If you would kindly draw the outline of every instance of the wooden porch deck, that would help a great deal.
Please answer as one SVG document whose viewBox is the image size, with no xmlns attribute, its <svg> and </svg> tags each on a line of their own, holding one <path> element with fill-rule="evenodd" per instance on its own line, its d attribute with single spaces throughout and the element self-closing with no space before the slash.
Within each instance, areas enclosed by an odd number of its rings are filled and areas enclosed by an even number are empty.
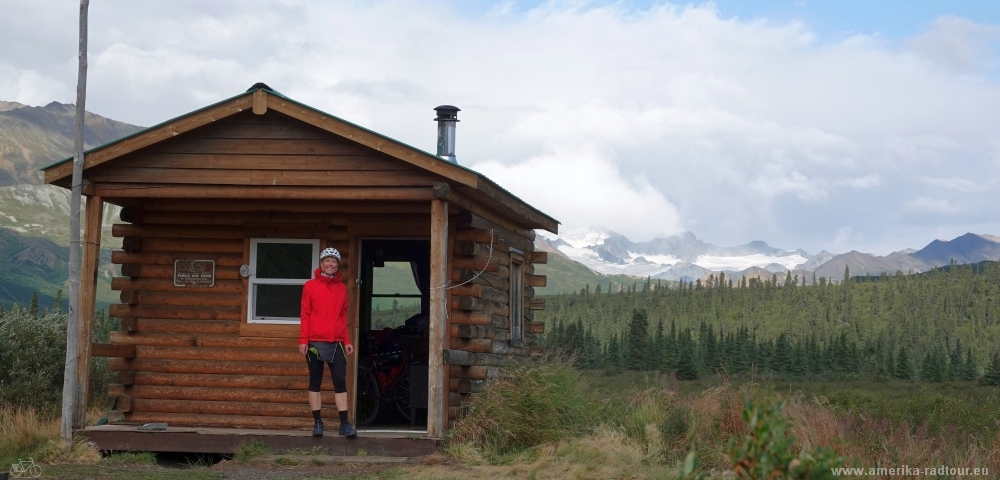
<svg viewBox="0 0 1000 480">
<path fill-rule="evenodd" d="M 137 431 L 139 425 L 115 424 L 113 425 L 90 426 L 76 432 L 93 441 L 101 451 L 137 451 L 233 454 L 240 444 L 259 439 L 277 453 L 295 450 L 310 450 L 318 448 L 320 454 L 343 456 L 355 456 L 362 450 L 368 455 L 392 457 L 413 457 L 431 454 L 438 448 L 439 440 L 426 437 L 426 430 L 392 429 L 361 429 L 357 438 L 351 440 L 338 436 L 336 430 L 328 431 L 324 437 L 313 437 L 310 430 L 278 430 L 169 426 L 163 431 Z"/>
</svg>

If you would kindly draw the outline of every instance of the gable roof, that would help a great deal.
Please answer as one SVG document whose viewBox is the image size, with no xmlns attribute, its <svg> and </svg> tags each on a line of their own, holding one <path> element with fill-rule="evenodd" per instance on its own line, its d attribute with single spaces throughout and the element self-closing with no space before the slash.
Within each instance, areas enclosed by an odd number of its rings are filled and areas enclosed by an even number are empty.
<svg viewBox="0 0 1000 480">
<path fill-rule="evenodd" d="M 262 114 L 270 109 L 441 176 L 475 193 L 479 197 L 488 197 L 511 216 L 526 220 L 536 228 L 542 228 L 556 234 L 559 222 L 521 200 L 486 177 L 466 167 L 450 162 L 432 154 L 291 99 L 259 82 L 243 93 L 150 127 L 109 143 L 84 151 L 83 169 L 87 170 L 151 145 L 247 110 Z M 70 157 L 43 168 L 46 184 L 64 181 L 72 175 L 73 158 Z"/>
</svg>

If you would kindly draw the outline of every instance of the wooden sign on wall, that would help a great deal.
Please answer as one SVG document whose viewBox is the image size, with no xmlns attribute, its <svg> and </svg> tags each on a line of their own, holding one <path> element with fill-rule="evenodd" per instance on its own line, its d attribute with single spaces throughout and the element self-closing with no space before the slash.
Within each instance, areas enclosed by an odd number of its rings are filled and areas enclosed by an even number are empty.
<svg viewBox="0 0 1000 480">
<path fill-rule="evenodd" d="M 215 274 L 215 262 L 212 260 L 175 260 L 174 269 L 174 285 L 178 287 L 210 287 L 214 286 Z"/>
</svg>

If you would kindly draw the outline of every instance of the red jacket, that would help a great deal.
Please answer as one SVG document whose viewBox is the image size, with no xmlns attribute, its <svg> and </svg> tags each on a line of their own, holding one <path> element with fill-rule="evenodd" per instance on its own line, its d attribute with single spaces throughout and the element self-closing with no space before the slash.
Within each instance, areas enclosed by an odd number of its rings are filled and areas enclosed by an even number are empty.
<svg viewBox="0 0 1000 480">
<path fill-rule="evenodd" d="M 348 303 L 346 287 L 341 280 L 340 272 L 335 273 L 334 277 L 327 277 L 321 274 L 321 269 L 317 269 L 314 273 L 314 278 L 304 284 L 301 302 L 300 344 L 306 344 L 310 341 L 342 342 L 346 345 L 350 345 L 350 341 L 347 322 L 347 315 Z"/>
</svg>

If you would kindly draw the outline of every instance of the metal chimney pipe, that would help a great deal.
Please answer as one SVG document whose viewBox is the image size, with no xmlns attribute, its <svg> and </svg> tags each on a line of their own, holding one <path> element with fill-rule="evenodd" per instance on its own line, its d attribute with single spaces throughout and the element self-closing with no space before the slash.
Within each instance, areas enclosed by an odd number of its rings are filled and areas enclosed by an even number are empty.
<svg viewBox="0 0 1000 480">
<path fill-rule="evenodd" d="M 452 163 L 458 164 L 455 152 L 456 126 L 458 121 L 457 114 L 461 109 L 450 105 L 442 105 L 434 108 L 437 113 L 438 131 L 437 148 L 437 155 Z"/>
</svg>

